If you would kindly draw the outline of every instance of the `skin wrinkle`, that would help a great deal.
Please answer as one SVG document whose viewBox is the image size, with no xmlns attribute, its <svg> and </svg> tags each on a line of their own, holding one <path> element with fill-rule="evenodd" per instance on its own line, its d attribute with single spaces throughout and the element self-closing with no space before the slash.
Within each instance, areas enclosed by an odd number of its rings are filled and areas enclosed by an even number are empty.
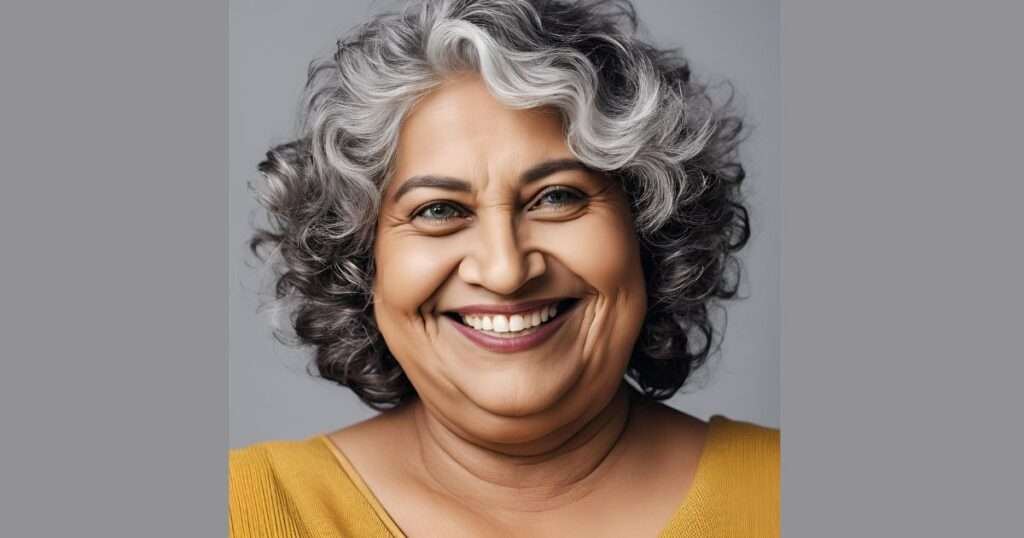
<svg viewBox="0 0 1024 538">
<path fill-rule="evenodd" d="M 506 512 L 510 514 L 541 513 L 581 501 L 593 492 L 609 471 L 609 466 L 621 453 L 621 439 L 628 429 L 633 408 L 626 389 L 617 394 L 627 407 L 625 414 L 605 415 L 588 421 L 581 434 L 569 438 L 549 452 L 533 456 L 522 456 L 515 462 L 515 474 L 500 477 L 481 474 L 470 465 L 464 465 L 455 453 L 446 449 L 447 443 L 445 436 L 454 433 L 443 428 L 432 427 L 427 415 L 417 408 L 416 419 L 419 462 L 437 488 L 470 507 L 486 513 Z M 603 433 L 602 426 L 612 425 L 615 438 L 606 451 L 590 464 L 565 472 L 560 480 L 553 481 L 547 478 L 547 469 L 537 473 L 542 479 L 522 477 L 534 468 L 540 468 L 559 457 L 584 451 L 597 436 Z M 455 489 L 445 475 L 434 470 L 442 465 L 473 477 L 494 487 L 496 493 L 490 494 L 474 490 L 470 492 Z M 481 446 L 477 446 L 483 458 L 502 458 L 501 452 Z M 423 438 L 429 438 L 438 451 L 429 451 Z M 510 503 L 501 497 L 510 493 L 515 497 Z M 472 443 L 469 439 L 458 438 L 463 442 Z"/>
<path fill-rule="evenodd" d="M 429 188 L 433 186 L 475 194 L 472 183 L 462 179 L 445 176 L 427 175 L 422 175 L 403 180 L 390 199 L 392 203 L 398 202 L 405 193 L 415 188 Z M 536 166 L 532 167 L 521 175 L 523 184 L 530 183 L 562 170 L 582 169 L 594 171 L 576 159 L 560 159 L 546 162 Z"/>
<path fill-rule="evenodd" d="M 604 478 L 622 472 L 620 443 L 629 420 L 629 390 L 622 377 L 646 307 L 645 286 L 629 207 L 615 183 L 591 170 L 561 170 L 520 189 L 520 173 L 540 162 L 573 157 L 566 145 L 560 117 L 546 110 L 516 110 L 499 104 L 478 78 L 470 76 L 450 82 L 421 101 L 404 126 L 399 139 L 395 179 L 424 174 L 462 178 L 473 183 L 473 194 L 430 188 L 411 189 L 398 203 L 385 192 L 375 253 L 377 261 L 375 315 L 382 334 L 421 397 L 410 403 L 422 466 L 421 477 L 427 487 L 488 520 L 508 523 L 568 510 L 610 487 Z M 510 302 L 561 296 L 578 297 L 580 304 L 566 314 L 567 321 L 542 347 L 508 355 L 496 354 L 477 347 L 460 335 L 440 313 L 463 304 Z M 431 224 L 412 214 L 446 199 L 468 209 L 448 224 Z M 558 184 L 580 192 L 559 207 L 536 196 Z"/>
</svg>

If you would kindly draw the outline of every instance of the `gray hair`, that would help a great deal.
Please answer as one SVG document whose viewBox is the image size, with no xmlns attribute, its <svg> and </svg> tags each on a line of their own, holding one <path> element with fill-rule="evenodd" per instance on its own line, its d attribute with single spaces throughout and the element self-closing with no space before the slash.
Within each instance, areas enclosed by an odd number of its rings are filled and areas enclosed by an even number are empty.
<svg viewBox="0 0 1024 538">
<path fill-rule="evenodd" d="M 289 314 L 289 327 L 274 331 L 284 342 L 313 347 L 318 375 L 351 388 L 368 406 L 385 410 L 416 393 L 385 344 L 372 316 L 373 242 L 381 195 L 390 177 L 401 122 L 415 102 L 454 74 L 477 72 L 496 99 L 512 108 L 552 107 L 562 115 L 569 150 L 586 165 L 620 180 L 633 208 L 647 286 L 649 310 L 626 372 L 650 398 L 670 398 L 712 351 L 715 331 L 707 310 L 715 301 L 735 297 L 741 268 L 734 254 L 749 240 L 749 219 L 739 188 L 745 174 L 735 155 L 743 125 L 726 104 L 716 106 L 704 85 L 692 80 L 687 62 L 675 51 L 657 49 L 636 38 L 636 12 L 628 1 L 571 2 L 552 0 L 426 0 L 412 3 L 401 12 L 378 15 L 338 42 L 334 56 L 314 61 L 309 69 L 299 138 L 271 149 L 258 167 L 266 180 L 255 191 L 267 213 L 270 226 L 256 231 L 249 245 L 259 258 L 274 258 L 276 303 Z"/>
</svg>

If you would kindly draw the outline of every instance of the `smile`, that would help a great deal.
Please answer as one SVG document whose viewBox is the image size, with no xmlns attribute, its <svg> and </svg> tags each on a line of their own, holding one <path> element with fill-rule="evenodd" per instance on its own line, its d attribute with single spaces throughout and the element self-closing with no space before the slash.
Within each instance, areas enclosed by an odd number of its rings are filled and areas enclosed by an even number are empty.
<svg viewBox="0 0 1024 538">
<path fill-rule="evenodd" d="M 510 315 L 500 314 L 462 314 L 451 312 L 444 315 L 461 334 L 478 346 L 491 351 L 502 353 L 510 353 L 526 350 L 537 346 L 544 342 L 560 328 L 579 301 L 575 299 L 568 299 L 529 311 Z"/>
</svg>

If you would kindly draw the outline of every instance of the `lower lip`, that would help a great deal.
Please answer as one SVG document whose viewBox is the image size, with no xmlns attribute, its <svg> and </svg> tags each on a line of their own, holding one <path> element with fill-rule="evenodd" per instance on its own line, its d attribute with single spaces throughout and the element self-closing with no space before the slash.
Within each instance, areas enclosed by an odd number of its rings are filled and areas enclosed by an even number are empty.
<svg viewBox="0 0 1024 538">
<path fill-rule="evenodd" d="M 572 309 L 561 313 L 553 320 L 538 327 L 535 331 L 521 336 L 509 337 L 497 337 L 483 333 L 450 318 L 444 316 L 456 329 L 468 339 L 477 345 L 488 350 L 501 353 L 510 353 L 522 351 L 538 346 L 556 332 L 564 323 Z"/>
</svg>

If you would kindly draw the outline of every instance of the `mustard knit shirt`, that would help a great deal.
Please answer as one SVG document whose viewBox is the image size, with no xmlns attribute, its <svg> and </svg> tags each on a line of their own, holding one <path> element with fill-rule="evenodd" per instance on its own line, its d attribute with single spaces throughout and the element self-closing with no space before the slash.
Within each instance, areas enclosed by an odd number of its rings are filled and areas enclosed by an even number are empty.
<svg viewBox="0 0 1024 538">
<path fill-rule="evenodd" d="M 323 434 L 300 441 L 272 441 L 232 450 L 229 454 L 229 536 L 235 538 L 336 538 L 340 537 L 405 538 L 402 533 L 347 459 Z M 681 504 L 659 534 L 659 538 L 736 537 L 777 537 L 780 532 L 780 476 L 779 431 L 714 415 L 711 419 L 706 442 L 689 491 L 680 492 Z"/>
</svg>

